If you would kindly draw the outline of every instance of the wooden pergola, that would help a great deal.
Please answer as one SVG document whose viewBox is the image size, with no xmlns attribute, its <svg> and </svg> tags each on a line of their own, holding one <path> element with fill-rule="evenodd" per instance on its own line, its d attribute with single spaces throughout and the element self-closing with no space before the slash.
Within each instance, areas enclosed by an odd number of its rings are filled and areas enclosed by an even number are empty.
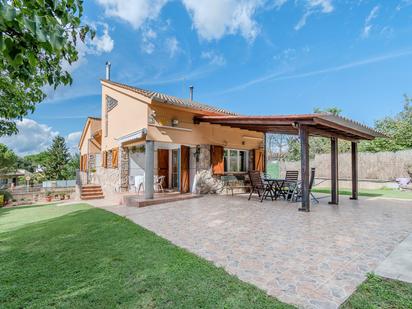
<svg viewBox="0 0 412 309">
<path fill-rule="evenodd" d="M 339 204 L 338 183 L 338 140 L 343 139 L 351 142 L 352 166 L 352 194 L 351 199 L 358 199 L 358 158 L 357 143 L 362 140 L 372 140 L 377 137 L 386 137 L 385 135 L 373 129 L 352 120 L 342 117 L 330 114 L 304 114 L 302 115 L 284 115 L 262 116 L 231 116 L 227 115 L 219 116 L 203 116 L 195 117 L 194 122 L 197 123 L 204 122 L 248 130 L 256 131 L 265 133 L 285 134 L 298 135 L 300 139 L 301 149 L 301 170 L 302 192 L 302 204 L 299 210 L 309 212 L 310 208 L 309 175 L 310 175 L 309 160 L 309 136 L 320 136 L 330 138 L 331 142 L 331 199 L 330 204 Z"/>
</svg>

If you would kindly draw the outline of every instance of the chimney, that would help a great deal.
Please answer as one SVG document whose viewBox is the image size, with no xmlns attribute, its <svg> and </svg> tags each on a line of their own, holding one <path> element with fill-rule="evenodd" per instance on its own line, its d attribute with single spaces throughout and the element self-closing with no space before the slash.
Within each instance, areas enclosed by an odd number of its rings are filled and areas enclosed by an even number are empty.
<svg viewBox="0 0 412 309">
<path fill-rule="evenodd" d="M 189 88 L 190 94 L 190 101 L 193 101 L 193 94 L 194 86 L 191 85 Z"/>
<path fill-rule="evenodd" d="M 108 60 L 106 63 L 106 80 L 110 80 L 110 76 L 111 64 Z"/>
</svg>

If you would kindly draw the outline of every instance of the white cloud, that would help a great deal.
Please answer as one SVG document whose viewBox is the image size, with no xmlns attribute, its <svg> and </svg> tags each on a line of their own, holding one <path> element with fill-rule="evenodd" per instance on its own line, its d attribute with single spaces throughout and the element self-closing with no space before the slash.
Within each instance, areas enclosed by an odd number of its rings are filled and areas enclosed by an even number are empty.
<svg viewBox="0 0 412 309">
<path fill-rule="evenodd" d="M 380 7 L 381 6 L 377 5 L 375 6 L 374 6 L 367 17 L 366 17 L 363 30 L 362 31 L 361 35 L 363 38 L 367 38 L 370 34 L 371 30 L 373 27 L 372 21 L 377 17 L 379 13 Z"/>
<path fill-rule="evenodd" d="M 41 124 L 33 120 L 29 119 L 24 119 L 16 124 L 19 131 L 18 135 L 0 137 L 0 142 L 5 144 L 12 149 L 19 155 L 26 155 L 40 152 L 46 150 L 50 146 L 52 141 L 54 137 L 58 135 L 58 132 L 52 130 L 52 128 L 44 124 Z"/>
<path fill-rule="evenodd" d="M 152 54 L 154 52 L 155 48 L 155 41 L 157 37 L 157 33 L 152 29 L 151 28 L 147 28 L 142 31 L 142 37 L 141 50 L 146 53 L 148 54 Z"/>
<path fill-rule="evenodd" d="M 223 55 L 214 51 L 203 51 L 201 54 L 201 58 L 209 61 L 209 64 L 220 66 L 222 66 L 226 64 L 226 61 Z"/>
<path fill-rule="evenodd" d="M 167 2 L 167 0 L 97 0 L 97 3 L 101 5 L 104 9 L 105 13 L 107 16 L 120 18 L 130 24 L 134 29 L 138 29 L 148 20 L 155 20 L 158 16 L 162 8 Z"/>
<path fill-rule="evenodd" d="M 75 153 L 79 151 L 78 148 L 78 143 L 79 143 L 82 132 L 81 131 L 77 131 L 75 132 L 69 133 L 66 138 L 66 143 L 68 148 L 71 153 Z"/>
<path fill-rule="evenodd" d="M 208 40 L 217 40 L 228 34 L 235 34 L 240 33 L 243 37 L 249 41 L 253 41 L 259 32 L 259 28 L 253 17 L 257 9 L 265 4 L 263 0 L 210 0 L 206 1 L 194 0 L 181 0 L 193 19 L 193 26 L 196 30 L 201 38 Z"/>
<path fill-rule="evenodd" d="M 109 32 L 109 28 L 107 24 L 103 24 L 103 34 L 100 36 L 96 36 L 90 43 L 90 44 L 92 48 L 90 48 L 90 53 L 93 51 L 98 54 L 104 53 L 108 53 L 112 51 L 114 47 L 114 42 L 112 38 L 110 37 Z"/>
<path fill-rule="evenodd" d="M 289 74 L 285 72 L 280 71 L 268 74 L 268 75 L 258 77 L 254 79 L 239 85 L 238 85 L 215 94 L 221 94 L 233 92 L 244 89 L 256 84 L 269 81 L 274 81 L 289 80 L 309 77 L 342 71 L 354 68 L 368 65 L 402 57 L 412 55 L 412 50 L 404 50 L 396 52 L 385 54 L 361 60 L 348 63 L 342 65 L 306 72 L 293 74 Z"/>
<path fill-rule="evenodd" d="M 299 30 L 306 25 L 307 19 L 313 14 L 319 12 L 327 14 L 327 13 L 331 13 L 334 9 L 333 5 L 332 4 L 332 0 L 307 0 L 306 2 L 305 11 L 303 15 L 294 28 L 297 32 Z"/>
<path fill-rule="evenodd" d="M 181 48 L 180 50 L 178 39 L 177 41 L 176 37 L 171 37 L 166 39 L 165 44 L 166 49 L 168 52 L 170 57 L 173 58 L 176 54 L 180 52 Z"/>
</svg>

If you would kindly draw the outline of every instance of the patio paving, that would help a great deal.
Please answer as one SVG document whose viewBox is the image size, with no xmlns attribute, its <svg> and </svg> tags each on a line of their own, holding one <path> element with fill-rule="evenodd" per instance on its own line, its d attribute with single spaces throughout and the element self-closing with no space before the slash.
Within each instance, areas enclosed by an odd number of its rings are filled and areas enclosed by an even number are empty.
<svg viewBox="0 0 412 309">
<path fill-rule="evenodd" d="M 312 206 L 312 213 L 297 212 L 298 204 L 292 204 L 281 201 L 275 202 L 248 201 L 245 196 L 208 196 L 201 198 L 142 208 L 119 206 L 100 207 L 129 218 L 133 221 L 180 246 L 222 267 L 242 280 L 252 283 L 284 302 L 307 308 L 337 308 L 356 288 L 365 278 L 366 273 L 371 272 L 412 232 L 412 206 L 410 201 L 371 199 L 363 198 L 359 201 L 352 201 L 342 195 L 340 206 L 327 205 L 328 199 L 321 199 L 320 205 Z"/>
</svg>

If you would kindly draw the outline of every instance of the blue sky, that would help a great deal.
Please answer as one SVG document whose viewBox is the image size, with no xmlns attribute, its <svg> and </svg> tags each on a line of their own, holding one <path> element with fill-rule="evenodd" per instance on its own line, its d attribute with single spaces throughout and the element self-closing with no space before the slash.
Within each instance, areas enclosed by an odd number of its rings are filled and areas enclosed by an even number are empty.
<svg viewBox="0 0 412 309">
<path fill-rule="evenodd" d="M 84 21 L 97 28 L 97 39 L 79 47 L 80 59 L 70 70 L 75 81 L 72 86 L 47 91 L 49 97 L 20 126 L 21 132 L 18 136 L 0 139 L 21 154 L 36 152 L 46 148 L 51 137 L 57 134 L 67 137 L 70 146 L 74 149 L 87 116 L 100 116 L 100 88 L 99 79 L 104 77 L 104 64 L 108 59 L 112 64 L 112 79 L 117 81 L 182 97 L 188 97 L 188 85 L 194 85 L 195 100 L 215 105 L 244 114 L 276 114 L 309 113 L 316 107 L 336 106 L 342 109 L 344 115 L 372 126 L 375 119 L 395 114 L 402 109 L 402 97 L 404 93 L 412 94 L 410 73 L 412 69 L 412 1 L 332 0 L 169 0 L 87 0 L 85 4 Z"/>
</svg>

